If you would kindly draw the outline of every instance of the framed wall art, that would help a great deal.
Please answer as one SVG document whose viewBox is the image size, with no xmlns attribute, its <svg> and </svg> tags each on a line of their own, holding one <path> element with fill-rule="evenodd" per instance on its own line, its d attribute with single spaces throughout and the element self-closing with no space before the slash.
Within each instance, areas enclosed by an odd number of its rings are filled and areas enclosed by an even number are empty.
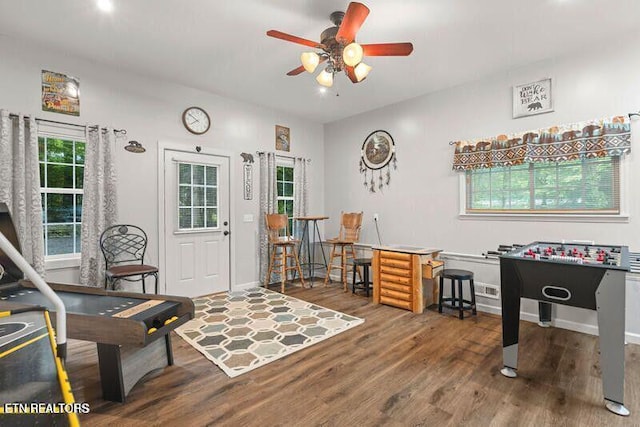
<svg viewBox="0 0 640 427">
<path fill-rule="evenodd" d="M 45 111 L 66 114 L 76 116 L 80 116 L 80 100 L 79 79 L 65 74 L 44 70 L 42 70 L 42 81 L 41 85 L 42 91 L 42 110 Z"/>
<path fill-rule="evenodd" d="M 291 144 L 290 135 L 290 128 L 279 125 L 275 125 L 275 146 L 276 150 L 290 152 L 290 142 Z"/>
<path fill-rule="evenodd" d="M 552 92 L 552 78 L 547 78 L 535 82 L 519 85 L 513 87 L 513 118 L 523 117 L 545 113 L 553 111 Z"/>
<path fill-rule="evenodd" d="M 376 130 L 368 135 L 363 142 L 361 150 L 360 169 L 360 173 L 364 174 L 364 186 L 372 193 L 376 193 L 376 183 L 375 174 L 378 174 L 378 181 L 377 188 L 381 191 L 385 185 L 389 186 L 391 178 L 390 167 L 392 163 L 394 170 L 397 169 L 397 159 L 394 140 L 388 132 L 383 130 Z M 382 170 L 386 167 L 386 171 Z"/>
</svg>

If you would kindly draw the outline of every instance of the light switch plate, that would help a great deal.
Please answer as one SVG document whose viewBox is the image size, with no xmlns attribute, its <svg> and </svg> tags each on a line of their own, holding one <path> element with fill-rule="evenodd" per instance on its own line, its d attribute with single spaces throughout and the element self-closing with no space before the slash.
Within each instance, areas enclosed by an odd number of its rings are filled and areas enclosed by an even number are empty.
<svg viewBox="0 0 640 427">
<path fill-rule="evenodd" d="M 254 217 L 253 214 L 244 214 L 243 218 L 243 222 L 247 223 L 252 222 L 254 221 Z"/>
</svg>

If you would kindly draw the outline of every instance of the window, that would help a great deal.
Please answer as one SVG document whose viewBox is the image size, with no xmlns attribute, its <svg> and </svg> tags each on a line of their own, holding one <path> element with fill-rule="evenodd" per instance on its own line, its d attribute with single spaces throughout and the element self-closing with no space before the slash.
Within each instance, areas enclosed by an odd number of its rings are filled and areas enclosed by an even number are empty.
<svg viewBox="0 0 640 427">
<path fill-rule="evenodd" d="M 277 166 L 276 176 L 278 211 L 279 214 L 286 214 L 289 219 L 289 229 L 291 233 L 293 229 L 294 193 L 293 172 L 293 167 L 287 166 Z"/>
<path fill-rule="evenodd" d="M 39 143 L 40 184 L 43 210 L 43 222 L 45 242 L 45 257 L 80 254 L 81 249 L 80 244 L 82 213 L 83 183 L 85 152 L 85 141 L 46 136 L 39 136 Z"/>
<path fill-rule="evenodd" d="M 190 230 L 197 229 L 218 228 L 218 167 L 195 164 L 183 163 L 178 163 L 178 170 L 179 178 L 178 183 L 179 187 L 178 226 L 180 230 Z"/>
<path fill-rule="evenodd" d="M 546 213 L 563 214 L 620 214 L 619 157 L 600 157 L 596 158 L 561 162 L 550 162 L 530 163 L 508 167 L 476 169 L 466 172 L 466 213 L 533 213 L 542 214 Z"/>
</svg>

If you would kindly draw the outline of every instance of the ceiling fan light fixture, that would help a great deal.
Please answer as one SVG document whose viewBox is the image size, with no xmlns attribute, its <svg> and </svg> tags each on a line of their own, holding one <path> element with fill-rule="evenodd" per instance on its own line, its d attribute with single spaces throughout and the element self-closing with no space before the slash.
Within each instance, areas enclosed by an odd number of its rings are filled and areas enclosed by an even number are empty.
<svg viewBox="0 0 640 427">
<path fill-rule="evenodd" d="M 355 42 L 352 42 L 343 49 L 343 60 L 346 65 L 351 66 L 355 66 L 362 61 L 363 55 L 363 50 L 362 46 Z"/>
<path fill-rule="evenodd" d="M 318 65 L 320 60 L 320 56 L 314 52 L 303 52 L 301 55 L 301 62 L 305 70 L 310 73 L 313 73 Z"/>
<path fill-rule="evenodd" d="M 317 82 L 321 85 L 327 87 L 331 87 L 333 84 L 333 72 L 330 72 L 325 69 L 316 77 Z"/>
<path fill-rule="evenodd" d="M 354 72 L 357 80 L 359 82 L 366 78 L 370 71 L 371 71 L 372 67 L 362 62 L 361 62 L 354 68 Z"/>
</svg>

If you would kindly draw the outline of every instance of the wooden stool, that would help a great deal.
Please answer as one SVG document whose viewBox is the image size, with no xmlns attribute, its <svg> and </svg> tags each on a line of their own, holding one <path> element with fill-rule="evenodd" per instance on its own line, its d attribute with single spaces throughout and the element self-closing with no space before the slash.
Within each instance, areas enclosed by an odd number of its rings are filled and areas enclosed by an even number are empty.
<svg viewBox="0 0 640 427">
<path fill-rule="evenodd" d="M 341 278 L 343 283 L 344 291 L 348 291 L 347 284 L 347 257 L 355 259 L 354 243 L 358 241 L 362 222 L 362 212 L 354 213 L 341 213 L 341 225 L 338 238 L 325 240 L 332 245 L 332 249 L 324 283 L 325 287 L 330 279 L 331 270 L 336 269 L 341 270 Z M 340 263 L 337 265 L 334 264 L 334 258 L 340 258 Z M 358 273 L 362 279 L 359 269 Z"/>
<path fill-rule="evenodd" d="M 353 260 L 352 293 L 356 294 L 355 293 L 356 288 L 364 289 L 368 298 L 369 295 L 369 289 L 372 284 L 369 279 L 369 268 L 372 264 L 372 258 L 357 258 Z M 356 272 L 357 270 L 359 275 L 359 267 L 363 267 L 362 281 L 356 282 Z"/>
<path fill-rule="evenodd" d="M 353 243 L 347 242 L 332 241 L 333 245 L 327 270 L 327 275 L 325 278 L 325 286 L 332 270 L 336 269 L 341 271 L 341 279 L 345 293 L 347 290 L 347 276 L 348 264 L 347 262 L 348 258 L 355 260 L 355 252 Z M 334 265 L 334 259 L 339 259 L 339 263 Z M 357 271 L 362 280 L 359 270 Z"/>
<path fill-rule="evenodd" d="M 287 276 L 287 271 L 294 270 L 298 272 L 303 288 L 305 284 L 296 250 L 296 245 L 300 242 L 290 236 L 288 224 L 288 218 L 286 214 L 267 214 L 265 217 L 269 243 L 272 248 L 272 252 L 268 270 L 265 280 L 265 288 L 267 288 L 270 280 L 272 272 L 277 271 L 280 273 L 281 281 L 281 292 L 285 293 L 285 283 Z M 293 266 L 289 267 L 288 262 L 289 258 L 293 259 Z M 278 249 L 280 249 L 280 256 L 277 256 Z"/>
<path fill-rule="evenodd" d="M 442 308 L 445 307 L 459 310 L 459 318 L 464 319 L 464 310 L 471 310 L 473 315 L 477 315 L 476 306 L 474 280 L 474 273 L 470 271 L 457 269 L 444 269 L 440 278 L 438 312 L 442 313 Z M 451 280 L 451 297 L 445 298 L 443 296 L 444 279 L 446 278 Z M 470 285 L 470 290 L 471 300 L 467 300 L 463 299 L 463 281 L 465 281 L 468 280 Z M 458 295 L 456 296 L 455 282 L 458 281 Z"/>
</svg>

